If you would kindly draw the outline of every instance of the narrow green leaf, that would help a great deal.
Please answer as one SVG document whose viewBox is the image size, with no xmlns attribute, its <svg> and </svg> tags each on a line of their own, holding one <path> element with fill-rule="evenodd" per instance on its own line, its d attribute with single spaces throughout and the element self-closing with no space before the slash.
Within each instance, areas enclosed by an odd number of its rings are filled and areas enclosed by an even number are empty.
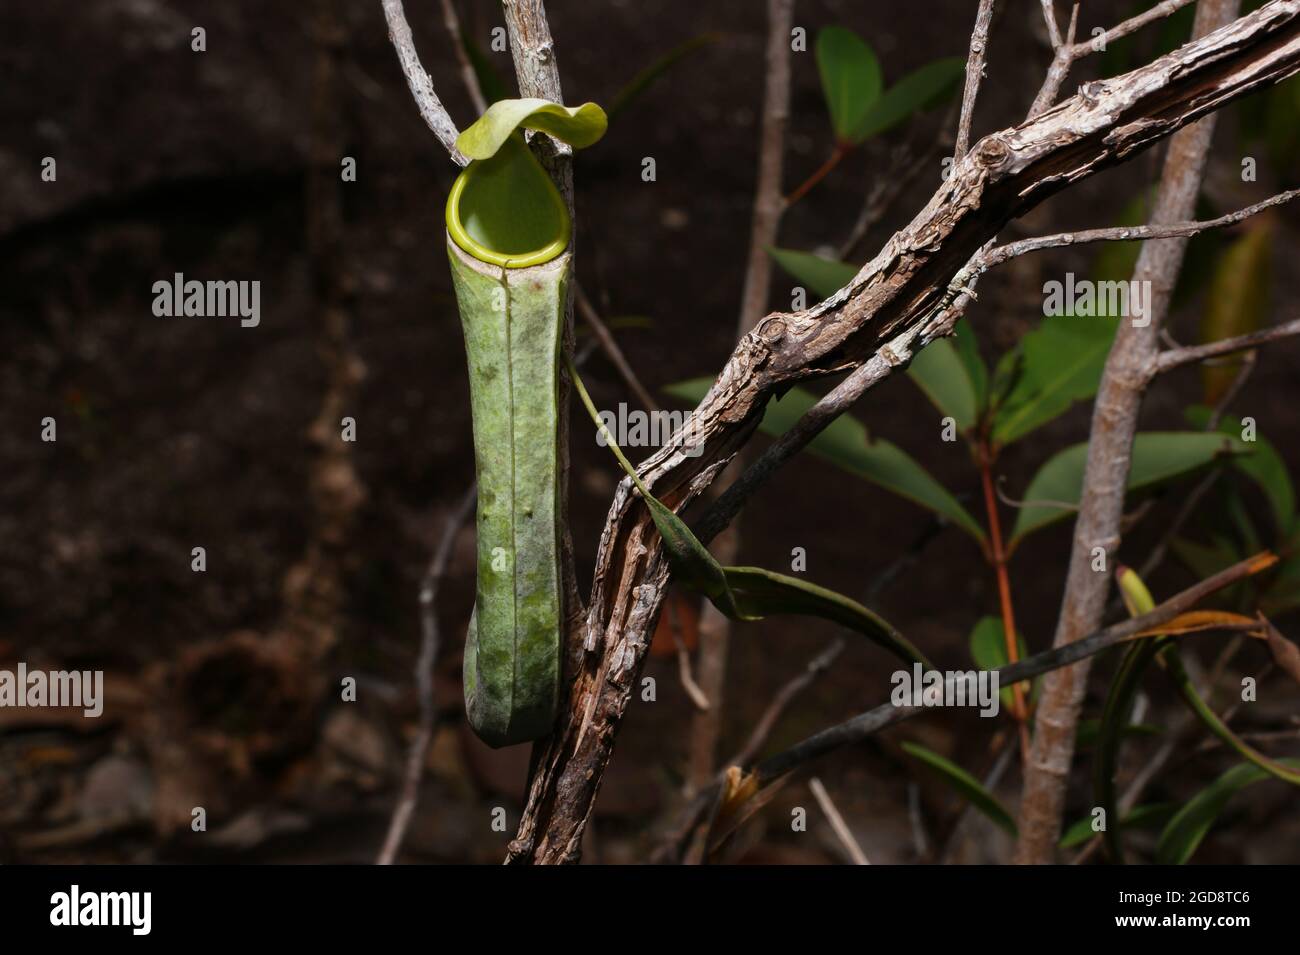
<svg viewBox="0 0 1300 955">
<path fill-rule="evenodd" d="M 925 657 L 882 618 L 846 596 L 799 579 L 752 567 L 723 567 L 677 515 L 653 496 L 600 418 L 571 360 L 567 363 L 577 394 L 616 458 L 641 495 L 662 538 L 668 562 L 681 583 L 705 595 L 721 613 L 733 620 L 753 621 L 778 612 L 822 617 L 852 629 L 905 660 L 931 667 Z"/>
<path fill-rule="evenodd" d="M 1075 741 L 1076 751 L 1082 751 L 1095 745 L 1100 735 L 1101 723 L 1100 719 L 1084 719 L 1079 723 Z M 1137 737 L 1156 737 L 1164 734 L 1164 728 L 1151 724 L 1140 724 L 1132 723 L 1124 728 L 1123 733 L 1124 738 Z"/>
<path fill-rule="evenodd" d="M 989 372 L 980 354 L 978 340 L 970 322 L 964 319 L 957 322 L 954 330 L 953 341 L 975 392 L 977 408 L 982 412 L 987 406 L 989 401 Z"/>
<path fill-rule="evenodd" d="M 456 142 L 457 148 L 470 159 L 483 160 L 492 157 L 519 127 L 542 131 L 577 148 L 587 148 L 603 136 L 607 127 L 607 117 L 599 105 L 589 102 L 577 107 L 566 107 L 543 98 L 505 99 L 493 103 L 477 121 L 462 132 Z"/>
<path fill-rule="evenodd" d="M 675 46 L 639 72 L 616 94 L 611 103 L 608 115 L 610 123 L 641 97 L 674 66 L 689 55 L 718 40 L 719 34 L 707 33 L 689 39 Z"/>
<path fill-rule="evenodd" d="M 1010 663 L 1006 650 L 1004 622 L 999 618 L 992 616 L 984 616 L 977 621 L 968 638 L 970 653 L 977 667 L 983 670 L 996 670 Z M 1009 710 L 1014 704 L 1014 691 L 1011 686 L 1000 688 L 1001 703 Z M 1018 658 L 1024 660 L 1029 654 L 1022 634 L 1017 634 Z M 1035 678 L 1032 690 L 1037 691 L 1038 682 Z"/>
<path fill-rule="evenodd" d="M 1102 719 L 1098 752 L 1094 768 L 1094 785 L 1097 802 L 1112 817 L 1116 811 L 1114 780 L 1119 744 L 1129 717 L 1142 673 L 1152 659 L 1158 659 L 1191 711 L 1217 737 L 1258 769 L 1282 781 L 1300 786 L 1300 773 L 1262 754 L 1232 732 L 1200 695 L 1183 666 L 1178 646 L 1168 639 L 1144 640 L 1130 647 L 1111 686 Z M 1130 617 L 1137 617 L 1155 608 L 1155 601 L 1146 585 L 1133 569 L 1124 567 L 1116 575 Z M 1119 829 L 1106 833 L 1107 845 L 1115 862 L 1123 862 Z"/>
<path fill-rule="evenodd" d="M 1295 185 L 1294 171 L 1300 164 L 1300 124 L 1295 123 L 1295 117 L 1300 114 L 1300 78 L 1294 77 L 1273 88 L 1265 101 L 1267 107 L 1266 138 L 1272 166 L 1280 170 L 1291 169 L 1292 174 L 1283 185 Z"/>
<path fill-rule="evenodd" d="M 853 128 L 849 139 L 856 143 L 889 130 L 915 113 L 934 106 L 955 91 L 965 72 L 966 57 L 952 57 L 934 61 L 906 76 L 880 96 Z"/>
<path fill-rule="evenodd" d="M 873 51 L 858 35 L 845 28 L 833 26 L 820 30 L 816 42 L 816 58 L 833 129 L 838 140 L 850 142 L 855 133 L 864 123 L 870 109 L 880 96 L 883 80 L 879 63 Z"/>
<path fill-rule="evenodd" d="M 1012 836 L 1018 834 L 1014 819 L 1005 807 L 972 775 L 946 758 L 919 744 L 911 742 L 902 742 L 901 748 L 933 769 L 975 808 Z"/>
<path fill-rule="evenodd" d="M 1271 585 L 1261 599 L 1261 611 L 1270 618 L 1278 617 L 1296 610 L 1300 610 L 1300 553 L 1293 555 L 1281 563 L 1274 574 Z"/>
<path fill-rule="evenodd" d="M 471 35 L 462 29 L 460 38 L 462 46 L 465 51 L 485 99 L 489 105 L 501 100 L 509 98 L 509 92 L 506 85 L 481 47 L 472 39 Z"/>
<path fill-rule="evenodd" d="M 1145 432 L 1137 435 L 1134 443 L 1127 486 L 1130 493 L 1177 477 L 1204 466 L 1223 453 L 1242 453 L 1250 450 L 1244 443 L 1223 435 L 1194 432 Z M 1027 535 L 1069 515 L 1081 496 L 1088 446 L 1082 442 L 1056 454 L 1043 465 L 1031 481 L 1024 495 L 1025 504 L 1019 511 L 1009 544 L 1013 549 Z"/>
<path fill-rule="evenodd" d="M 901 449 L 882 439 L 871 439 L 863 425 L 849 415 L 841 415 L 810 443 L 808 451 L 855 475 L 866 479 L 948 518 L 978 541 L 984 541 L 984 530 L 950 492 Z M 796 423 L 818 400 L 814 394 L 795 387 L 779 400 L 770 401 L 760 427 L 763 432 L 778 437 Z M 671 384 L 664 390 L 676 397 L 698 402 L 712 383 L 712 379 L 700 378 Z"/>
<path fill-rule="evenodd" d="M 1187 672 L 1175 647 L 1171 645 L 1161 655 L 1161 660 L 1172 681 L 1191 710 L 1210 732 L 1245 759 L 1273 777 L 1293 785 L 1300 786 L 1300 774 L 1278 761 L 1269 758 L 1242 739 L 1227 726 L 1199 694 Z"/>
<path fill-rule="evenodd" d="M 1119 819 L 1114 781 L 1120 747 L 1126 733 L 1142 676 L 1152 660 L 1168 643 L 1159 639 L 1142 641 L 1128 648 L 1110 685 L 1100 721 L 1093 770 L 1094 799 L 1103 810 L 1107 820 Z M 1116 572 L 1116 580 L 1126 607 L 1132 618 L 1154 610 L 1155 601 L 1145 583 L 1133 569 L 1121 566 Z M 1121 865 L 1124 861 L 1121 826 L 1108 826 L 1105 832 L 1105 842 L 1113 862 Z"/>
<path fill-rule="evenodd" d="M 1270 777 L 1264 770 L 1250 763 L 1243 763 L 1227 771 L 1183 806 L 1166 825 L 1156 845 L 1156 863 L 1168 865 L 1181 865 L 1189 860 L 1232 797 L 1243 788 Z M 1300 769 L 1300 760 L 1289 759 L 1279 761 L 1291 768 Z"/>
<path fill-rule="evenodd" d="M 995 364 L 989 386 L 988 404 L 995 412 L 995 425 L 1000 417 L 1006 402 L 1023 377 L 1024 364 L 1023 339 L 1000 356 Z"/>
<path fill-rule="evenodd" d="M 1260 328 L 1268 310 L 1269 268 L 1272 251 L 1272 230 L 1264 219 L 1234 242 L 1221 256 L 1213 274 L 1200 327 L 1200 341 L 1210 342 L 1246 334 Z M 1201 366 L 1206 405 L 1215 405 L 1227 391 L 1240 370 L 1244 357 L 1234 356 Z"/>
<path fill-rule="evenodd" d="M 1120 826 L 1125 829 L 1151 828 L 1162 825 L 1174 814 L 1178 807 L 1173 803 L 1155 803 L 1135 807 L 1121 822 Z M 1092 817 L 1088 816 L 1076 821 L 1066 830 L 1059 843 L 1060 848 L 1065 849 L 1075 848 L 1089 841 L 1094 835 L 1098 835 L 1092 828 Z"/>
<path fill-rule="evenodd" d="M 1209 545 L 1202 544 L 1183 538 L 1175 538 L 1171 543 L 1171 548 L 1177 558 L 1198 578 L 1204 579 L 1214 575 L 1242 559 L 1244 555 L 1240 554 L 1224 540 L 1220 539 Z"/>
<path fill-rule="evenodd" d="M 993 616 L 984 616 L 979 619 L 972 629 L 968 639 L 969 649 L 975 665 L 984 670 L 995 670 L 1009 663 L 1005 644 L 1003 623 L 1000 618 Z M 1021 659 L 1025 656 L 1022 639 L 1018 634 L 1018 641 L 1021 645 Z"/>
<path fill-rule="evenodd" d="M 1264 438 L 1256 435 L 1255 440 L 1248 443 L 1253 453 L 1235 458 L 1233 463 L 1236 468 L 1256 483 L 1267 497 L 1274 517 L 1279 538 L 1283 538 L 1295 528 L 1296 504 L 1294 488 L 1285 463 L 1275 447 Z M 1208 423 L 1211 411 L 1203 406 L 1194 406 L 1186 410 L 1185 417 L 1193 426 L 1203 429 Z M 1239 438 L 1244 432 L 1243 424 L 1239 419 L 1225 414 L 1218 427 L 1219 432 Z"/>
<path fill-rule="evenodd" d="M 977 424 L 979 401 L 975 386 L 970 377 L 966 365 L 953 342 L 945 338 L 936 340 L 917 352 L 907 370 L 907 374 L 942 414 L 953 418 L 958 429 L 965 432 Z"/>
<path fill-rule="evenodd" d="M 820 299 L 828 298 L 851 281 L 859 270 L 856 266 L 810 253 L 789 249 L 770 247 L 766 250 L 773 260 Z"/>
<path fill-rule="evenodd" d="M 1108 820 L 1119 818 L 1114 781 L 1120 746 L 1127 733 L 1135 700 L 1143 674 L 1162 646 L 1161 641 L 1147 639 L 1130 646 L 1126 651 L 1116 675 L 1111 682 L 1101 719 L 1093 765 L 1094 796 L 1096 803 L 1104 809 Z M 1120 827 L 1107 827 L 1105 841 L 1113 862 L 1119 864 L 1124 861 Z"/>
<path fill-rule="evenodd" d="M 797 578 L 754 567 L 725 567 L 724 574 L 743 619 L 756 619 L 779 614 L 789 614 L 818 617 L 838 623 L 865 636 L 903 660 L 918 662 L 928 669 L 930 664 L 923 654 L 886 621 L 857 602 L 839 593 Z"/>
</svg>

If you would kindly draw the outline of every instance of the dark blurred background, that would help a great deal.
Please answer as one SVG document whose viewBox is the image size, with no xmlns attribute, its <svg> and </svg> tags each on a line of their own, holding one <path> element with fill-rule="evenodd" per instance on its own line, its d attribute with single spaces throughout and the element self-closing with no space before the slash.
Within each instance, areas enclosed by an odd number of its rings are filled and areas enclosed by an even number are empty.
<svg viewBox="0 0 1300 955">
<path fill-rule="evenodd" d="M 418 116 L 390 45 L 379 2 L 49 0 L 0 7 L 0 665 L 105 669 L 109 699 L 99 721 L 51 710 L 0 710 L 0 861 L 370 861 L 382 840 L 417 713 L 412 671 L 420 637 L 416 591 L 433 546 L 473 476 L 466 374 L 443 246 L 442 205 L 456 169 Z M 693 38 L 709 35 L 617 115 L 605 139 L 576 160 L 579 277 L 649 388 L 718 371 L 733 345 L 752 205 L 763 76 L 764 5 L 757 0 L 568 2 L 547 5 L 567 100 L 611 103 L 640 70 Z M 998 611 L 994 578 L 974 542 L 948 527 L 911 564 L 880 580 L 931 521 L 926 512 L 814 459 L 800 458 L 780 473 L 744 512 L 741 563 L 784 568 L 794 546 L 807 548 L 810 579 L 858 595 L 873 587 L 876 608 L 943 666 L 968 667 L 967 636 L 977 618 Z M 436 677 L 440 721 L 404 859 L 498 862 L 518 820 L 528 747 L 491 752 L 464 728 L 459 657 L 474 588 L 472 526 L 460 534 L 438 608 L 444 640 Z M 917 739 L 983 776 L 989 765 L 989 722 L 948 714 L 918 720 L 815 766 L 873 862 L 931 859 L 961 810 L 952 792 L 900 753 L 898 740 Z M 661 634 L 646 672 L 658 679 L 658 702 L 633 701 L 592 823 L 587 858 L 610 862 L 645 860 L 672 819 L 684 775 L 690 707 Z M 795 55 L 785 183 L 791 189 L 822 162 L 832 145 L 811 42 L 819 27 L 851 27 L 877 50 L 887 83 L 940 56 L 965 56 L 976 4 L 957 0 L 864 3 L 798 0 L 795 22 L 809 31 L 809 52 Z M 858 247 L 865 262 L 938 186 L 948 111 L 940 107 L 866 144 L 785 217 L 780 245 L 807 250 L 840 244 L 869 189 L 904 143 L 922 168 Z M 776 691 L 834 635 L 829 625 L 785 619 L 740 627 L 733 639 L 721 750 L 735 752 Z M 901 375 L 870 395 L 856 413 L 869 429 L 906 449 L 979 514 L 979 480 L 962 445 L 938 442 L 933 408 Z M 996 21 L 975 135 L 1020 121 L 1049 63 L 1037 4 L 1021 0 Z M 1092 249 L 1027 256 L 984 280 L 970 317 L 990 362 L 1039 322 L 1043 280 L 1091 263 Z M 877 650 L 852 642 L 829 672 L 787 712 L 768 744 L 773 750 L 885 699 L 892 664 Z M 1197 860 L 1276 863 L 1300 858 L 1293 794 L 1274 784 L 1244 795 Z M 1157 175 L 1155 150 L 1072 189 L 1007 229 L 1004 238 L 1111 224 Z M 1300 341 L 1267 349 L 1233 409 L 1256 418 L 1295 474 L 1300 468 Z M 1071 532 L 1067 521 L 1029 540 L 1011 565 L 1019 620 L 1032 651 L 1050 645 Z M 155 318 L 151 285 L 178 272 L 197 279 L 260 279 L 262 321 Z M 738 856 L 746 861 L 835 862 L 842 851 L 814 808 L 809 836 L 789 832 L 790 806 L 816 804 L 797 781 L 757 821 Z M 571 518 L 584 592 L 617 473 L 611 458 L 575 426 Z M 1240 183 L 1244 109 L 1223 111 L 1205 194 L 1220 213 L 1296 184 L 1295 170 L 1261 158 L 1259 183 Z M 407 0 L 407 12 L 424 65 L 459 126 L 474 119 L 436 1 Z M 998 465 L 1015 497 L 1050 453 L 1087 437 L 1087 402 L 1007 452 Z M 1295 318 L 1297 217 L 1284 208 L 1275 217 L 1270 323 Z M 1179 428 L 1202 383 L 1192 370 L 1157 383 L 1144 404 L 1143 427 Z M 1183 800 L 1233 763 L 1218 749 L 1175 760 L 1160 795 Z M 510 56 L 490 50 L 499 5 L 459 2 L 463 27 L 514 96 Z M 1007 836 L 975 817 L 947 856 L 964 862 L 1006 859 Z M 634 400 L 599 351 L 584 372 L 601 406 Z M 1124 544 L 1143 556 L 1180 503 L 1175 488 Z M 1281 685 L 1249 720 L 1294 726 L 1294 694 Z M 1192 293 L 1170 322 L 1178 341 L 1195 341 L 1204 301 Z M 1139 4 L 1089 2 L 1080 30 L 1116 22 Z M 1148 583 L 1166 595 L 1196 579 L 1172 560 Z M 1090 806 L 1086 759 L 1071 790 L 1071 820 Z M 776 270 L 770 307 L 787 309 L 792 279 Z M 1105 66 L 1095 57 L 1076 66 L 1065 95 Z M 356 443 L 336 441 L 340 416 L 356 418 Z M 1134 66 L 1160 42 L 1145 34 L 1133 48 Z M 356 158 L 356 182 L 339 181 L 341 157 Z M 689 636 L 697 600 L 677 597 Z M 57 443 L 39 440 L 45 416 L 57 419 Z M 194 806 L 206 808 L 208 832 L 190 831 Z M 494 806 L 506 807 L 508 833 L 490 828 Z M 40 181 L 45 156 L 57 158 L 57 181 Z M 357 680 L 357 702 L 339 699 L 344 677 Z M 206 53 L 190 50 L 193 27 L 206 29 Z M 207 571 L 191 571 L 193 547 L 206 548 Z M 641 181 L 644 156 L 656 158 L 657 181 Z M 1014 771 L 998 792 L 1016 799 Z"/>
</svg>

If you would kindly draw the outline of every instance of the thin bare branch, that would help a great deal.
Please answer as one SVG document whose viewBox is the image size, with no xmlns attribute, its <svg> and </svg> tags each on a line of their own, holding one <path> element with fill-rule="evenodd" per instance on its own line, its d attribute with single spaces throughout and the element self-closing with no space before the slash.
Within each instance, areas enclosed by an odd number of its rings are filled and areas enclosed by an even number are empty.
<svg viewBox="0 0 1300 955">
<path fill-rule="evenodd" d="M 554 43 L 542 0 L 501 0 L 508 33 L 517 81 L 522 96 L 547 99 L 557 103 L 564 102 Z M 533 147 L 557 184 L 573 218 L 572 150 L 569 145 L 539 133 L 532 140 Z"/>
<path fill-rule="evenodd" d="M 1300 318 L 1278 326 L 1198 346 L 1190 346 L 1163 352 L 1156 358 L 1154 370 L 1157 375 L 1186 365 L 1250 349 L 1300 334 Z"/>
<path fill-rule="evenodd" d="M 1055 101 L 1074 61 L 1074 39 L 1079 9 L 1077 2 L 1073 9 L 1066 42 L 1053 42 L 1054 56 L 1041 87 L 1029 111 L 1029 118 L 1036 118 L 1049 109 Z M 1050 5 L 1051 0 L 1044 0 L 1045 12 Z M 1050 22 L 1052 30 L 1056 30 L 1054 16 Z"/>
<path fill-rule="evenodd" d="M 1055 11 L 1054 0 L 1040 0 L 1041 5 L 1051 47 L 1054 51 L 1060 49 L 1063 45 L 1063 40 L 1060 31 Z"/>
<path fill-rule="evenodd" d="M 842 260 L 850 260 L 854 250 L 867 234 L 880 220 L 907 187 L 928 166 L 929 150 L 923 155 L 919 154 L 913 143 L 904 141 L 894 146 L 891 151 L 888 165 L 881 175 L 873 170 L 869 176 L 869 187 L 858 216 L 842 243 L 837 248 L 836 257 Z M 937 152 L 939 143 L 932 139 L 931 146 Z"/>
<path fill-rule="evenodd" d="M 709 699 L 700 688 L 693 675 L 689 650 L 682 640 L 679 614 L 676 606 L 670 603 L 668 610 L 670 617 L 670 628 L 675 647 L 678 664 L 679 680 L 692 703 L 698 710 L 708 710 L 710 706 Z"/>
<path fill-rule="evenodd" d="M 1018 662 L 998 668 L 999 686 L 1004 687 L 1077 663 L 1169 621 L 1196 606 L 1207 597 L 1276 564 L 1276 556 L 1261 554 L 1241 562 L 1184 590 L 1147 613 L 1097 631 L 1078 641 L 1028 657 Z M 922 706 L 898 706 L 890 701 L 815 734 L 792 747 L 761 762 L 754 769 L 760 785 L 765 785 L 832 751 L 861 741 L 885 728 L 926 712 Z"/>
<path fill-rule="evenodd" d="M 1105 228 L 1027 238 L 995 247 L 977 257 L 975 265 L 981 271 L 1001 264 L 1013 257 L 1040 250 L 1105 241 L 1130 241 L 1189 237 L 1204 231 L 1232 226 L 1265 210 L 1300 197 L 1300 188 L 1280 193 L 1263 201 L 1211 220 Z"/>
<path fill-rule="evenodd" d="M 961 159 L 969 150 L 970 135 L 974 108 L 979 88 L 983 78 L 989 31 L 995 0 L 980 0 L 974 28 L 971 36 L 959 124 L 954 155 L 954 162 Z M 1051 0 L 1043 0 L 1050 7 Z"/>
<path fill-rule="evenodd" d="M 462 167 L 468 165 L 468 160 L 454 145 L 460 133 L 436 93 L 431 78 L 421 65 L 405 15 L 402 0 L 381 0 L 390 38 L 396 50 L 399 62 L 421 116 L 449 153 L 453 161 Z"/>
<path fill-rule="evenodd" d="M 835 833 L 854 865 L 870 865 L 869 861 L 818 777 L 810 777 L 809 787 L 823 812 L 827 817 Z"/>
<path fill-rule="evenodd" d="M 775 244 L 784 206 L 782 185 L 785 138 L 790 112 L 790 39 L 794 0 L 767 0 L 768 33 L 765 60 L 765 85 L 759 151 L 758 176 L 754 198 L 750 242 L 738 321 L 738 337 L 747 333 L 765 313 L 770 278 L 771 262 L 766 249 Z"/>
<path fill-rule="evenodd" d="M 477 113 L 481 116 L 487 109 L 487 103 L 476 73 L 469 59 L 455 6 L 454 0 L 441 0 L 441 5 L 444 23 L 450 36 L 461 71 L 463 83 Z"/>
<path fill-rule="evenodd" d="M 1196 0 L 1163 0 L 1151 8 L 1126 20 L 1097 37 L 1074 44 L 1072 55 L 1073 59 L 1077 60 L 1091 53 L 1102 51 L 1115 41 L 1136 32 L 1148 24 L 1167 17 Z"/>
<path fill-rule="evenodd" d="M 757 179 L 752 209 L 751 233 L 737 325 L 737 338 L 745 336 L 765 314 L 773 265 L 766 249 L 776 244 L 779 227 L 786 204 L 782 191 L 786 130 L 790 114 L 791 36 L 794 0 L 767 0 L 767 42 L 765 50 L 765 80 L 759 148 Z M 729 649 L 731 622 L 707 600 L 701 608 L 697 668 L 702 689 L 713 704 L 712 710 L 694 713 L 689 740 L 688 787 L 704 785 L 712 778 L 724 714 L 722 706 Z M 735 528 L 717 542 L 716 558 L 724 564 L 734 563 L 740 546 L 740 529 Z"/>
<path fill-rule="evenodd" d="M 780 717 L 797 696 L 810 686 L 819 675 L 826 671 L 846 646 L 842 640 L 837 638 L 807 664 L 804 670 L 782 686 L 756 724 L 749 738 L 739 751 L 726 764 L 747 766 L 757 757 Z"/>
<path fill-rule="evenodd" d="M 1110 43 L 1128 35 L 1157 20 L 1165 18 L 1195 0 L 1164 0 L 1154 7 L 1125 21 L 1097 37 L 1084 41 L 1075 42 L 1075 33 L 1080 4 L 1074 4 L 1068 38 L 1062 44 L 1053 43 L 1054 57 L 1041 88 L 1030 111 L 1030 116 L 1036 116 L 1052 106 L 1073 64 L 1091 54 L 1105 50 Z M 1049 30 L 1056 30 L 1054 16 L 1049 19 Z M 1045 14 L 1052 0 L 1043 0 Z"/>
<path fill-rule="evenodd" d="M 631 366 L 617 341 L 582 288 L 579 284 L 575 289 L 576 304 L 579 312 L 593 333 L 602 350 L 618 372 L 631 392 L 647 411 L 659 411 L 659 405 L 644 386 Z"/>
<path fill-rule="evenodd" d="M 415 668 L 415 674 L 419 707 L 419 722 L 417 734 L 409 749 L 401 792 L 382 848 L 376 861 L 381 865 L 392 864 L 399 852 L 416 805 L 427 752 L 433 738 L 437 713 L 434 698 L 434 670 L 440 646 L 440 633 L 436 617 L 436 600 L 439 587 L 446 574 L 456 537 L 473 513 L 477 499 L 477 486 L 471 485 L 447 520 L 439 543 L 422 579 L 419 595 L 420 616 L 422 631 L 421 645 Z"/>
<path fill-rule="evenodd" d="M 884 345 L 871 357 L 822 398 L 772 444 L 763 453 L 718 499 L 694 528 L 697 538 L 706 543 L 723 530 L 760 486 L 868 391 L 910 362 L 919 339 L 924 343 L 948 333 L 970 302 L 972 293 L 961 293 L 949 307 L 925 327 L 915 326 Z"/>
</svg>

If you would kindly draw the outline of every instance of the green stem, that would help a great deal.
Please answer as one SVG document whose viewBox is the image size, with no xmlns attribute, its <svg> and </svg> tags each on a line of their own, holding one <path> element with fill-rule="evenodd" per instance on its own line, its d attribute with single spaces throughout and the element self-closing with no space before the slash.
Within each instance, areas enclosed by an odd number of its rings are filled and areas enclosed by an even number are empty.
<svg viewBox="0 0 1300 955">
<path fill-rule="evenodd" d="M 638 475 L 636 470 L 626 457 L 607 427 L 600 417 L 570 356 L 565 354 L 565 365 L 582 403 L 609 447 L 642 496 L 649 498 L 650 492 Z"/>
</svg>

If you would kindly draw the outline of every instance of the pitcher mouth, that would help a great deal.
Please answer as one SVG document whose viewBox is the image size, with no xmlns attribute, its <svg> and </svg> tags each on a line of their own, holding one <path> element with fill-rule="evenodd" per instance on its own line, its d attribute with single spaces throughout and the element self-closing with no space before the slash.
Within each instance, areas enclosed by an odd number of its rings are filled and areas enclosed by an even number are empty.
<svg viewBox="0 0 1300 955">
<path fill-rule="evenodd" d="M 519 134 L 513 134 L 493 157 L 474 161 L 457 177 L 448 197 L 445 214 L 448 233 L 459 248 L 476 259 L 506 268 L 524 268 L 539 265 L 558 257 L 568 247 L 571 235 L 571 222 L 564 200 Z"/>
</svg>

